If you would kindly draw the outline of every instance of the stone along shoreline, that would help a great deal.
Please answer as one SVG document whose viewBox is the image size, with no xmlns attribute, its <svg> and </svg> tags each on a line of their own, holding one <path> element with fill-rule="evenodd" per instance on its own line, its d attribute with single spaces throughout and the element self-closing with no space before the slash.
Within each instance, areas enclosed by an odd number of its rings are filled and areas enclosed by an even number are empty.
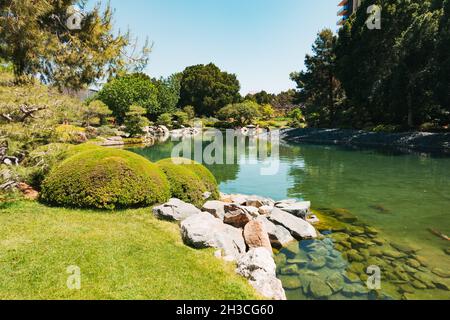
<svg viewBox="0 0 450 320">
<path fill-rule="evenodd" d="M 193 205 L 177 199 L 172 199 L 167 203 L 153 209 L 154 215 L 160 219 L 180 222 L 182 238 L 185 244 L 197 249 L 210 248 L 218 249 L 215 253 L 216 257 L 232 262 L 237 262 L 236 272 L 246 278 L 259 294 L 268 299 L 281 300 L 286 300 L 286 295 L 282 283 L 276 276 L 276 266 L 273 254 L 273 249 L 280 249 L 297 240 L 316 239 L 319 234 L 312 224 L 319 220 L 310 212 L 311 203 L 292 200 L 275 201 L 271 199 L 256 196 L 234 195 L 221 194 L 220 201 L 207 201 L 202 208 L 197 208 Z"/>
</svg>

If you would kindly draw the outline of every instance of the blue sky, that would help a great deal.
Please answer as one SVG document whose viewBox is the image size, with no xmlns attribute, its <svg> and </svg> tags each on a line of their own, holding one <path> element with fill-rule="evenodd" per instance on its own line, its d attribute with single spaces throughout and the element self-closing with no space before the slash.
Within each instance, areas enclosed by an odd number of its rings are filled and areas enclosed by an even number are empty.
<svg viewBox="0 0 450 320">
<path fill-rule="evenodd" d="M 276 93 L 294 87 L 294 83 L 289 80 L 290 72 L 303 69 L 304 55 L 309 52 L 318 30 L 326 27 L 336 30 L 338 0 L 153 0 L 111 0 L 111 4 L 115 11 L 115 25 L 122 30 L 131 29 L 133 35 L 144 41 L 147 36 L 154 46 L 146 72 L 153 77 L 165 76 L 181 71 L 187 66 L 212 62 L 222 69 L 237 75 L 241 83 L 243 94 L 263 90 Z"/>
</svg>

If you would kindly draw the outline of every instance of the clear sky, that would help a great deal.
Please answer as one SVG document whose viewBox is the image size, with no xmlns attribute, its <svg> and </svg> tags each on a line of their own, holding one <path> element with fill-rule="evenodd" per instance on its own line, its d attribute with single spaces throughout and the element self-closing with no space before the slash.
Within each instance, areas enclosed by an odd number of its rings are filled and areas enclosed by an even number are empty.
<svg viewBox="0 0 450 320">
<path fill-rule="evenodd" d="M 212 62 L 224 70 L 236 74 L 241 83 L 243 94 L 264 90 L 275 93 L 294 87 L 294 83 L 288 78 L 291 72 L 303 69 L 304 55 L 309 52 L 318 30 L 327 27 L 336 30 L 338 0 L 111 0 L 112 7 L 116 9 L 115 16 L 115 25 L 122 30 L 130 28 L 133 34 L 143 41 L 147 36 L 154 46 L 146 72 L 153 77 L 166 76 L 183 70 L 187 66 Z"/>
</svg>

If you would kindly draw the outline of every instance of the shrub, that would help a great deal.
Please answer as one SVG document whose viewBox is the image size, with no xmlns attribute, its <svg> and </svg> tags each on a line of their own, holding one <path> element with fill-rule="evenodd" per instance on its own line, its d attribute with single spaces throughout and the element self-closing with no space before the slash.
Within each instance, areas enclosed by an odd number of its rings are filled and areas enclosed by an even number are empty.
<svg viewBox="0 0 450 320">
<path fill-rule="evenodd" d="M 171 114 L 167 113 L 164 113 L 159 116 L 156 122 L 158 125 L 162 125 L 170 128 L 171 126 L 172 128 L 172 122 L 173 118 Z"/>
<path fill-rule="evenodd" d="M 56 143 L 51 144 L 45 145 L 37 148 L 31 152 L 23 162 L 23 166 L 27 167 L 27 175 L 22 177 L 25 181 L 36 189 L 40 189 L 41 185 L 45 178 L 54 166 L 65 159 L 65 155 L 72 146 L 68 144 Z"/>
<path fill-rule="evenodd" d="M 169 196 L 169 184 L 162 171 L 148 160 L 136 154 L 122 150 L 103 148 L 82 152 L 69 158 L 51 172 L 42 185 L 41 200 L 49 204 L 70 207 L 108 209 L 143 207 L 166 201 Z"/>
<path fill-rule="evenodd" d="M 379 132 L 388 133 L 394 133 L 402 131 L 400 126 L 392 125 L 379 125 L 372 129 L 373 132 L 381 133 Z"/>
<path fill-rule="evenodd" d="M 218 184 L 216 179 L 209 169 L 202 165 L 192 160 L 184 158 L 173 158 L 164 161 L 172 160 L 172 163 L 176 163 L 183 166 L 188 169 L 195 173 L 202 181 L 205 185 L 207 189 L 211 194 L 211 199 L 219 199 L 219 193 Z"/>
<path fill-rule="evenodd" d="M 443 127 L 436 123 L 431 122 L 427 122 L 427 123 L 422 124 L 419 129 L 423 132 L 431 132 L 442 131 L 443 129 Z"/>
<path fill-rule="evenodd" d="M 62 158 L 64 160 L 69 158 L 80 153 L 86 152 L 87 151 L 91 151 L 96 150 L 104 148 L 102 147 L 92 143 L 85 143 L 79 145 L 71 146 L 63 153 Z"/>
<path fill-rule="evenodd" d="M 202 169 L 199 169 L 199 164 L 194 165 L 188 164 L 188 160 L 183 159 L 181 163 L 178 159 L 164 159 L 156 163 L 163 170 L 167 177 L 170 185 L 171 196 L 190 203 L 191 203 L 200 208 L 204 204 L 205 200 L 203 197 L 204 193 L 213 191 L 216 198 L 218 197 L 217 184 L 213 189 L 213 180 L 205 172 L 206 168 Z"/>
<path fill-rule="evenodd" d="M 144 134 L 143 128 L 150 125 L 150 121 L 145 117 L 146 111 L 145 109 L 137 105 L 132 105 L 129 110 L 126 114 L 124 123 L 127 131 L 132 137 Z"/>
<path fill-rule="evenodd" d="M 54 135 L 55 139 L 57 142 L 66 143 L 82 143 L 87 141 L 85 130 L 84 128 L 79 127 L 71 125 L 60 125 L 55 128 Z"/>
<path fill-rule="evenodd" d="M 97 127 L 97 132 L 98 136 L 107 137 L 117 136 L 117 130 L 108 126 L 104 125 L 106 126 L 102 126 L 98 128 Z"/>
</svg>

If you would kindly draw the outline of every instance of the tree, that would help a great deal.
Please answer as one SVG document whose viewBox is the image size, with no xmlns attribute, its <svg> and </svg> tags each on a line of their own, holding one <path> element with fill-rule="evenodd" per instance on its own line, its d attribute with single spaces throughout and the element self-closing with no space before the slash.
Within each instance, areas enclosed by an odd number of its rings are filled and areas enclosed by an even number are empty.
<svg viewBox="0 0 450 320">
<path fill-rule="evenodd" d="M 249 124 L 256 119 L 261 116 L 260 113 L 260 106 L 256 103 L 252 101 L 243 101 L 245 102 L 235 104 L 231 104 L 221 109 L 217 114 L 218 118 L 225 121 L 232 120 L 236 123 L 235 124 L 240 126 L 244 126 Z"/>
<path fill-rule="evenodd" d="M 146 111 L 147 115 L 152 115 L 159 114 L 160 110 L 158 99 L 158 92 L 151 80 L 147 75 L 140 73 L 135 73 L 115 78 L 106 84 L 98 94 L 97 98 L 106 104 L 113 113 L 117 120 L 122 123 L 131 105 L 135 104 L 143 107 Z"/>
<path fill-rule="evenodd" d="M 106 117 L 112 115 L 112 111 L 107 107 L 107 105 L 102 102 L 98 100 L 93 100 L 95 101 L 90 102 L 83 111 L 83 119 L 86 125 L 86 126 L 90 126 L 93 121 L 97 119 L 98 119 L 99 124 L 104 124 L 105 122 Z"/>
<path fill-rule="evenodd" d="M 264 105 L 260 105 L 260 114 L 263 120 L 269 120 L 273 118 L 275 114 L 275 111 L 271 104 L 265 104 Z"/>
<path fill-rule="evenodd" d="M 239 102 L 240 98 L 239 94 L 240 86 L 239 82 L 234 74 L 230 74 L 226 72 L 222 72 L 218 67 L 211 63 L 207 65 L 198 65 L 189 67 L 184 70 L 181 77 L 181 81 L 180 100 L 178 104 L 181 107 L 188 105 L 192 105 L 198 115 L 212 116 L 223 107 L 231 103 Z"/>
<path fill-rule="evenodd" d="M 179 74 L 174 74 L 167 78 L 153 79 L 152 81 L 156 88 L 157 88 L 158 94 L 159 109 L 151 114 L 157 116 L 163 113 L 169 113 L 174 112 L 180 99 L 180 90 L 181 86 L 180 82 L 181 78 L 181 74 L 177 73 Z"/>
<path fill-rule="evenodd" d="M 298 102 L 305 105 L 305 115 L 309 123 L 314 126 L 331 126 L 337 124 L 338 103 L 342 96 L 342 92 L 339 81 L 335 78 L 335 55 L 334 51 L 337 38 L 333 35 L 332 31 L 328 29 L 324 29 L 319 34 L 312 48 L 313 55 L 307 55 L 305 61 L 306 71 L 303 71 L 291 74 L 291 79 L 297 83 L 298 91 Z"/>
<path fill-rule="evenodd" d="M 248 94 L 245 98 L 245 100 L 250 100 L 255 102 L 261 105 L 270 104 L 271 104 L 273 100 L 275 97 L 275 95 L 267 93 L 266 91 L 262 91 L 254 94 Z"/>
<path fill-rule="evenodd" d="M 193 120 L 195 117 L 195 110 L 193 106 L 185 106 L 183 109 L 183 111 L 187 114 L 188 118 L 188 120 Z"/>
<path fill-rule="evenodd" d="M 172 125 L 173 117 L 172 115 L 168 113 L 163 113 L 165 114 L 162 114 L 158 117 L 157 122 L 158 125 L 162 125 L 167 127 L 171 127 Z"/>
<path fill-rule="evenodd" d="M 70 89 L 77 90 L 102 78 L 111 76 L 129 68 L 142 69 L 146 65 L 150 49 L 146 44 L 140 53 L 131 57 L 127 56 L 127 47 L 131 45 L 131 38 L 129 33 L 115 36 L 112 32 L 112 10 L 108 4 L 103 11 L 98 4 L 92 11 L 81 14 L 77 13 L 81 20 L 80 28 L 68 28 L 67 22 L 75 12 L 74 5 L 79 4 L 83 7 L 85 2 L 76 0 L 44 1 L 5 0 L 0 2 L 0 57 L 12 63 L 17 82 L 29 82 L 39 75 L 42 81 L 55 86 L 60 89 Z"/>
<path fill-rule="evenodd" d="M 145 132 L 143 131 L 144 127 L 149 126 L 150 122 L 145 116 L 146 112 L 146 109 L 138 105 L 134 104 L 134 105 L 130 106 L 129 111 L 126 112 L 125 120 L 124 124 L 126 128 L 128 133 L 132 136 L 142 135 Z"/>
</svg>

